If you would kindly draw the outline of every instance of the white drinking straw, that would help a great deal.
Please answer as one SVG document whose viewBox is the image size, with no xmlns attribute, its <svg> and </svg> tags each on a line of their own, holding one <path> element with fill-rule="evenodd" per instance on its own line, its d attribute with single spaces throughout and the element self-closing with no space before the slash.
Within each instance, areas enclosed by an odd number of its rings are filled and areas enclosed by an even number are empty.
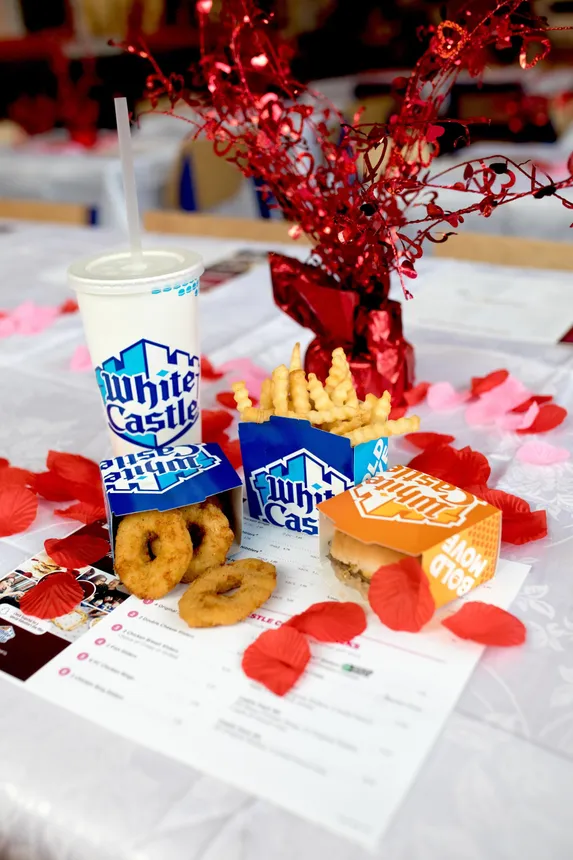
<svg viewBox="0 0 573 860">
<path fill-rule="evenodd" d="M 132 256 L 136 262 L 141 262 L 142 258 L 141 235 L 134 167 L 133 153 L 131 139 L 130 125 L 127 102 L 124 97 L 114 98 L 123 182 L 130 247 Z"/>
</svg>

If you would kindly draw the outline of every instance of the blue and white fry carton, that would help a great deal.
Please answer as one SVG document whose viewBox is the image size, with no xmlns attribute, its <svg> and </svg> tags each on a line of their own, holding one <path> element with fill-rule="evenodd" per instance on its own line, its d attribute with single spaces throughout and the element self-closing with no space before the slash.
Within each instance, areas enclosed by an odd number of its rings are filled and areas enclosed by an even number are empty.
<svg viewBox="0 0 573 860">
<path fill-rule="evenodd" d="M 235 536 L 234 547 L 239 549 L 242 532 L 242 482 L 217 443 L 167 447 L 127 454 L 100 462 L 100 468 L 104 487 L 108 522 L 113 552 L 118 525 L 121 518 L 129 514 L 150 511 L 169 511 L 205 501 L 216 494 L 221 500 L 223 509 L 228 517 Z"/>
<path fill-rule="evenodd" d="M 388 439 L 384 437 L 352 447 L 349 439 L 315 428 L 306 420 L 272 416 L 269 421 L 261 424 L 245 422 L 239 423 L 239 434 L 250 517 L 311 536 L 318 534 L 318 504 L 371 477 L 386 471 L 388 466 Z"/>
</svg>

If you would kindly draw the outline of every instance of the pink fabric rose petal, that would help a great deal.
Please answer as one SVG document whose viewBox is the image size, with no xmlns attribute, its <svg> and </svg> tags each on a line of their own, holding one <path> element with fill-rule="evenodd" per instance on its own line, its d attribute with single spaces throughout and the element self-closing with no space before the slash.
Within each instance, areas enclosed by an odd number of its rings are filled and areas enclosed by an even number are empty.
<svg viewBox="0 0 573 860">
<path fill-rule="evenodd" d="M 18 334 L 29 335 L 39 333 L 52 325 L 54 321 L 59 315 L 58 308 L 38 306 L 33 302 L 29 301 L 18 306 L 11 314 L 11 318 L 16 324 L 16 330 Z"/>
<path fill-rule="evenodd" d="M 535 401 L 525 412 L 519 413 L 509 412 L 499 417 L 496 422 L 499 427 L 504 430 L 511 431 L 526 429 L 530 427 L 539 413 L 539 406 Z"/>
<path fill-rule="evenodd" d="M 224 363 L 216 368 L 218 371 L 228 375 L 230 384 L 231 382 L 243 380 L 249 392 L 259 399 L 262 382 L 270 374 L 262 368 L 258 366 L 248 358 L 241 358 Z"/>
<path fill-rule="evenodd" d="M 506 411 L 508 411 L 521 404 L 531 396 L 529 391 L 520 380 L 510 375 L 504 382 L 483 394 L 480 399 L 495 402 L 503 405 Z"/>
<path fill-rule="evenodd" d="M 79 345 L 76 349 L 70 361 L 70 370 L 74 372 L 85 372 L 93 370 L 90 355 L 88 349 L 85 345 Z"/>
<path fill-rule="evenodd" d="M 532 441 L 526 443 L 519 448 L 516 454 L 516 458 L 525 463 L 536 465 L 551 465 L 557 463 L 563 462 L 570 458 L 570 453 L 567 449 L 554 446 L 548 443 L 541 441 Z"/>
<path fill-rule="evenodd" d="M 530 393 L 520 381 L 510 375 L 504 382 L 481 395 L 477 402 L 471 404 L 466 411 L 465 417 L 468 424 L 474 426 L 491 424 L 496 422 L 500 417 L 505 415 L 515 407 L 522 403 L 530 397 Z"/>
<path fill-rule="evenodd" d="M 16 333 L 16 322 L 9 315 L 0 319 L 0 337 L 8 337 Z"/>
<path fill-rule="evenodd" d="M 449 411 L 455 409 L 461 404 L 468 400 L 470 396 L 469 392 L 457 392 L 449 382 L 439 382 L 431 385 L 428 390 L 426 400 L 429 408 L 435 411 Z"/>
</svg>

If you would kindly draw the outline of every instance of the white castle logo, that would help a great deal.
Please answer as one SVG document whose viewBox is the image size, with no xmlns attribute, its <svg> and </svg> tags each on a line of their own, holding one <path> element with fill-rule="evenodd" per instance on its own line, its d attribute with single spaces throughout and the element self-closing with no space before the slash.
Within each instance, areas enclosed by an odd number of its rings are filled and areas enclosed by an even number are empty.
<svg viewBox="0 0 573 860">
<path fill-rule="evenodd" d="M 253 472 L 250 477 L 251 486 L 258 498 L 261 510 L 260 518 L 272 524 L 308 534 L 318 534 L 318 514 L 315 506 L 325 500 L 346 490 L 352 483 L 347 477 L 335 470 L 304 448 Z"/>
<path fill-rule="evenodd" d="M 164 345 L 143 339 L 121 351 L 119 357 L 111 357 L 96 368 L 96 377 L 105 406 L 109 425 L 113 432 L 122 438 L 144 447 L 155 448 L 170 444 L 187 432 L 199 420 L 198 397 L 199 357 L 180 350 L 171 350 Z"/>
<path fill-rule="evenodd" d="M 389 471 L 370 479 L 352 489 L 351 493 L 355 506 L 361 517 L 368 519 L 388 520 L 423 525 L 434 525 L 448 528 L 463 524 L 472 510 L 476 507 L 486 505 L 484 501 L 439 479 L 402 466 L 398 466 Z"/>
<path fill-rule="evenodd" d="M 222 461 L 219 457 L 207 451 L 204 445 L 191 445 L 172 448 L 166 447 L 152 451 L 126 455 L 100 463 L 102 477 L 106 490 L 115 493 L 162 493 L 185 481 L 219 465 Z"/>
</svg>

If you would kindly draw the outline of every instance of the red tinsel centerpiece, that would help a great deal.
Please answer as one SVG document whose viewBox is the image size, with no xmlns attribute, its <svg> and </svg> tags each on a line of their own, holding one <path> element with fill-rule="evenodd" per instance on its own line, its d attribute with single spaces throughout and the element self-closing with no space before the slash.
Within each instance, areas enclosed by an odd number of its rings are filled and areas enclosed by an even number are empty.
<svg viewBox="0 0 573 860">
<path fill-rule="evenodd" d="M 294 222 L 289 234 L 294 238 L 304 232 L 314 245 L 309 261 L 304 264 L 283 255 L 270 255 L 275 299 L 284 311 L 316 334 L 306 354 L 306 368 L 324 379 L 333 347 L 343 345 L 348 355 L 360 397 L 390 389 L 397 404 L 413 380 L 413 352 L 403 337 L 399 303 L 389 299 L 389 272 L 397 272 L 406 299 L 411 297 L 406 283 L 416 277 L 416 262 L 422 254 L 424 241 L 443 242 L 471 211 L 488 218 L 496 209 L 524 196 L 557 196 L 568 209 L 573 206 L 558 192 L 573 183 L 572 175 L 558 183 L 534 166 L 524 167 L 502 156 L 472 160 L 432 176 L 428 168 L 439 152 L 439 139 L 448 120 L 441 116 L 444 101 L 461 71 L 478 78 L 485 70 L 488 48 L 520 48 L 519 61 L 524 70 L 533 67 L 550 49 L 545 19 L 521 14 L 521 1 L 472 0 L 458 5 L 454 18 L 426 31 L 428 46 L 409 77 L 393 82 L 401 105 L 385 124 L 361 123 L 359 111 L 351 124 L 321 95 L 293 80 L 289 68 L 290 50 L 273 29 L 271 19 L 251 0 L 223 0 L 219 18 L 211 20 L 212 0 L 198 0 L 197 7 L 201 36 L 201 64 L 187 79 L 177 75 L 165 76 L 143 46 L 127 45 L 127 49 L 151 60 L 155 68 L 147 83 L 148 96 L 156 108 L 161 96 L 169 97 L 172 113 L 183 102 L 194 110 L 194 133 L 212 140 L 215 152 L 260 184 L 269 206 L 279 207 L 287 220 Z M 446 212 L 437 201 L 442 188 L 465 192 L 462 207 Z M 517 174 L 527 176 L 527 190 L 515 191 Z M 466 142 L 470 133 L 466 123 L 461 129 Z"/>
</svg>

